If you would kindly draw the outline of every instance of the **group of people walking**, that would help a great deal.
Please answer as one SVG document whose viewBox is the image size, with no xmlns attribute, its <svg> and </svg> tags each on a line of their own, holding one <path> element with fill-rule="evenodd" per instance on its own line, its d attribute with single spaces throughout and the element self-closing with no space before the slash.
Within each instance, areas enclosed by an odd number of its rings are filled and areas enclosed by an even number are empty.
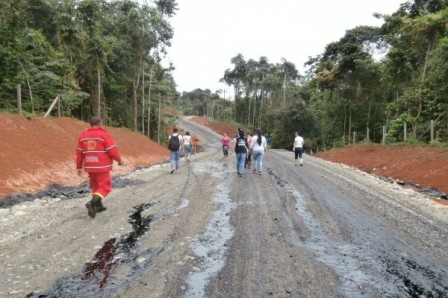
<svg viewBox="0 0 448 298">
<path fill-rule="evenodd" d="M 229 153 L 229 149 L 232 143 L 235 143 L 234 148 L 236 156 L 237 164 L 237 173 L 239 177 L 243 177 L 244 168 L 249 167 L 250 169 L 252 158 L 254 163 L 253 166 L 253 173 L 261 175 L 262 171 L 262 165 L 265 152 L 268 147 L 266 139 L 262 134 L 261 129 L 257 129 L 256 135 L 252 136 L 249 131 L 246 135 L 242 128 L 238 128 L 238 133 L 232 141 L 225 132 L 221 141 L 223 150 L 224 158 L 227 159 Z"/>
<path fill-rule="evenodd" d="M 103 204 L 103 200 L 112 191 L 112 182 L 110 174 L 114 159 L 119 165 L 123 165 L 123 161 L 118 151 L 117 146 L 112 138 L 101 126 L 102 122 L 100 117 L 94 115 L 90 120 L 90 127 L 79 136 L 76 152 L 76 167 L 80 176 L 83 171 L 88 172 L 90 185 L 92 192 L 92 197 L 90 201 L 85 204 L 90 217 L 94 218 L 96 214 L 108 210 Z M 269 145 L 265 136 L 263 136 L 261 129 L 257 129 L 256 134 L 252 136 L 250 132 L 245 133 L 243 129 L 239 128 L 236 136 L 232 140 L 225 132 L 221 140 L 224 157 L 226 160 L 229 155 L 229 151 L 233 144 L 237 163 L 236 165 L 238 176 L 242 177 L 245 168 L 251 168 L 253 158 L 253 173 L 261 176 L 264 156 Z M 181 156 L 183 150 L 186 161 L 189 162 L 190 150 L 193 140 L 188 130 L 184 135 L 180 135 L 177 128 L 173 128 L 173 133 L 169 136 L 168 145 L 170 152 L 170 156 L 171 174 L 178 170 Z M 295 154 L 295 163 L 304 164 L 302 159 L 304 139 L 296 132 L 293 146 L 293 150 Z"/>
<path fill-rule="evenodd" d="M 251 169 L 252 164 L 253 159 L 253 173 L 261 175 L 264 156 L 266 152 L 266 149 L 271 148 L 272 140 L 271 138 L 268 142 L 266 138 L 262 133 L 261 129 L 257 129 L 256 135 L 253 135 L 249 132 L 245 133 L 243 129 L 239 127 L 238 134 L 231 140 L 225 132 L 221 140 L 224 157 L 224 159 L 228 159 L 229 151 L 232 142 L 236 145 L 234 148 L 236 156 L 236 167 L 238 176 L 242 177 L 245 168 Z M 303 147 L 304 143 L 303 137 L 296 131 L 292 151 L 294 152 L 295 160 L 295 164 L 299 164 L 303 167 L 303 160 L 302 156 L 304 151 Z"/>
<path fill-rule="evenodd" d="M 84 170 L 89 176 L 89 182 L 92 193 L 92 197 L 90 201 L 86 203 L 87 213 L 91 218 L 95 218 L 96 214 L 107 210 L 103 203 L 104 199 L 112 190 L 112 180 L 110 175 L 113 165 L 114 159 L 119 165 L 123 165 L 123 160 L 112 137 L 101 126 L 102 122 L 101 118 L 97 116 L 92 116 L 90 120 L 90 127 L 79 136 L 76 151 L 76 168 L 80 176 Z M 190 150 L 192 143 L 192 138 L 188 130 L 183 136 L 178 133 L 178 129 L 174 127 L 173 132 L 169 137 L 168 146 L 170 153 L 171 175 L 174 171 L 179 169 L 179 165 L 181 153 L 183 150 L 186 161 L 189 162 Z"/>
<path fill-rule="evenodd" d="M 170 174 L 173 174 L 175 170 L 179 170 L 179 167 L 181 155 L 181 151 L 184 151 L 184 156 L 187 162 L 190 162 L 189 158 L 191 151 L 191 146 L 192 138 L 188 130 L 183 136 L 178 133 L 178 128 L 173 128 L 173 134 L 170 135 L 168 141 L 168 148 L 170 151 L 170 158 L 171 170 Z"/>
</svg>

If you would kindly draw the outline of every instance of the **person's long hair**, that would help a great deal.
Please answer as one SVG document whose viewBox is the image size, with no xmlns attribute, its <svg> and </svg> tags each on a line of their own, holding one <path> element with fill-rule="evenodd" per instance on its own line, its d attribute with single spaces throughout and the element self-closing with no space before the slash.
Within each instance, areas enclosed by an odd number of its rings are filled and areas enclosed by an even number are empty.
<svg viewBox="0 0 448 298">
<path fill-rule="evenodd" d="M 239 128 L 238 130 L 240 138 L 243 138 L 244 136 L 244 132 L 242 128 Z"/>
<path fill-rule="evenodd" d="M 258 129 L 257 132 L 257 142 L 261 147 L 262 140 L 261 129 Z"/>
</svg>

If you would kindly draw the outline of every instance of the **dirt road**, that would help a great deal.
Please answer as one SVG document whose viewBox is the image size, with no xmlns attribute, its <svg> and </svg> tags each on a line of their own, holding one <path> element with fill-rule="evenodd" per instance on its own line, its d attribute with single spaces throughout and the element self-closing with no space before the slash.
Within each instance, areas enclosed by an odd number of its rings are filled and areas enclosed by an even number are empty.
<svg viewBox="0 0 448 298">
<path fill-rule="evenodd" d="M 38 201 L 24 208 L 23 214 L 0 223 L 0 297 L 295 297 L 448 297 L 448 255 L 446 251 L 448 240 L 448 208 L 434 203 L 420 194 L 383 181 L 354 169 L 307 156 L 303 167 L 294 165 L 292 152 L 267 150 L 262 175 L 254 175 L 248 169 L 241 178 L 236 175 L 234 154 L 227 160 L 223 160 L 218 137 L 208 130 L 180 119 L 180 126 L 199 136 L 206 151 L 192 156 L 190 164 L 182 161 L 181 169 L 170 176 L 169 166 L 163 165 L 137 171 L 124 178 L 126 187 L 115 189 L 105 202 L 109 209 L 92 220 L 87 215 L 84 205 L 90 198 Z"/>
</svg>

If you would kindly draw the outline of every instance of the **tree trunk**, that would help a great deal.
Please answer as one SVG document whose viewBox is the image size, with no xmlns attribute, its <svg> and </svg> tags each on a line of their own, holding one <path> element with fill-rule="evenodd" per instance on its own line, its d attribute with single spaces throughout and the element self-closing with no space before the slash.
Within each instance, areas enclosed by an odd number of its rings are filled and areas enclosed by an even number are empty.
<svg viewBox="0 0 448 298">
<path fill-rule="evenodd" d="M 133 81 L 132 91 L 133 95 L 133 131 L 137 131 L 138 126 L 137 121 L 138 117 L 137 116 L 138 111 L 137 104 L 138 106 L 137 95 L 137 89 L 138 84 L 134 79 Z"/>
<path fill-rule="evenodd" d="M 255 127 L 255 122 L 257 111 L 256 113 L 257 109 L 257 94 L 255 91 L 254 96 L 254 104 L 252 118 L 252 127 Z"/>
<path fill-rule="evenodd" d="M 352 143 L 351 142 L 351 140 L 352 126 L 351 128 L 352 122 L 352 112 L 350 108 L 349 110 L 349 116 L 348 131 L 348 144 Z"/>
<path fill-rule="evenodd" d="M 248 96 L 248 104 L 249 102 L 248 110 L 248 114 L 247 125 L 248 129 L 250 127 L 250 123 L 251 109 L 251 98 L 252 97 Z"/>
<path fill-rule="evenodd" d="M 264 93 L 262 89 L 261 94 L 260 105 L 258 113 L 258 117 L 257 126 L 260 127 L 261 127 L 261 115 L 262 111 L 263 99 L 263 93 Z"/>
<path fill-rule="evenodd" d="M 428 47 L 427 52 L 425 58 L 424 68 L 423 69 L 420 83 L 419 92 L 419 99 L 418 110 L 415 123 L 413 123 L 413 127 L 412 134 L 414 139 L 417 139 L 417 123 L 416 123 L 422 112 L 423 108 L 423 104 L 422 91 L 425 78 L 428 61 L 431 50 L 431 43 L 428 43 Z"/>
<path fill-rule="evenodd" d="M 158 128 L 157 139 L 159 145 L 160 143 L 160 138 L 161 122 L 161 95 L 159 95 L 159 99 L 158 106 L 159 104 L 158 113 Z"/>
<path fill-rule="evenodd" d="M 145 135 L 145 74 L 143 66 L 142 68 L 142 113 L 141 118 L 142 126 L 142 134 Z"/>
<path fill-rule="evenodd" d="M 148 138 L 152 138 L 150 136 L 150 131 L 151 125 L 150 125 L 151 107 L 151 94 L 152 76 L 152 67 L 150 70 L 150 77 L 148 95 L 148 116 L 147 114 L 148 129 L 147 127 L 148 131 L 147 134 Z"/>
<path fill-rule="evenodd" d="M 282 109 L 286 108 L 285 107 L 286 101 L 286 71 L 284 75 L 283 90 L 283 98 Z"/>
<path fill-rule="evenodd" d="M 372 106 L 372 97 L 368 97 L 370 98 L 369 103 L 368 113 L 367 117 L 366 130 L 366 141 L 369 142 L 370 142 L 370 138 L 369 134 L 370 130 L 369 126 L 370 124 L 370 117 Z"/>
<path fill-rule="evenodd" d="M 17 60 L 21 67 L 24 72 L 27 83 L 30 99 L 31 104 L 32 114 L 34 114 L 34 108 L 33 97 L 32 90 L 29 78 L 29 76 L 22 63 L 18 60 Z"/>
<path fill-rule="evenodd" d="M 97 64 L 97 116 L 101 117 L 100 116 L 101 108 L 101 76 L 99 60 L 98 55 L 96 56 Z"/>
</svg>

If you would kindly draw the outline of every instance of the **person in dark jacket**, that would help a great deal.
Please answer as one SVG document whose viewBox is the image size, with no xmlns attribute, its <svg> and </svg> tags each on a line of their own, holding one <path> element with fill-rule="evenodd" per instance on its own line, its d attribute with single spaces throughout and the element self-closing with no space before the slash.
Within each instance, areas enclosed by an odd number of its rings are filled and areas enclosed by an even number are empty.
<svg viewBox="0 0 448 298">
<path fill-rule="evenodd" d="M 235 142 L 235 150 L 237 161 L 237 172 L 240 177 L 242 177 L 245 165 L 246 156 L 248 152 L 248 142 L 247 137 L 246 137 L 242 128 L 238 128 L 238 134 L 233 141 Z"/>
<path fill-rule="evenodd" d="M 88 173 L 89 177 L 90 186 L 92 190 L 92 200 L 85 204 L 90 217 L 94 218 L 96 214 L 105 211 L 107 208 L 103 205 L 102 200 L 112 191 L 112 183 L 110 173 L 113 165 L 113 161 L 116 160 L 120 166 L 124 163 L 118 151 L 117 146 L 112 138 L 101 126 L 101 118 L 97 116 L 92 116 L 90 120 L 91 127 L 81 134 L 79 138 L 76 153 L 76 167 L 78 171 L 78 175 L 81 175 L 83 170 Z"/>
</svg>

